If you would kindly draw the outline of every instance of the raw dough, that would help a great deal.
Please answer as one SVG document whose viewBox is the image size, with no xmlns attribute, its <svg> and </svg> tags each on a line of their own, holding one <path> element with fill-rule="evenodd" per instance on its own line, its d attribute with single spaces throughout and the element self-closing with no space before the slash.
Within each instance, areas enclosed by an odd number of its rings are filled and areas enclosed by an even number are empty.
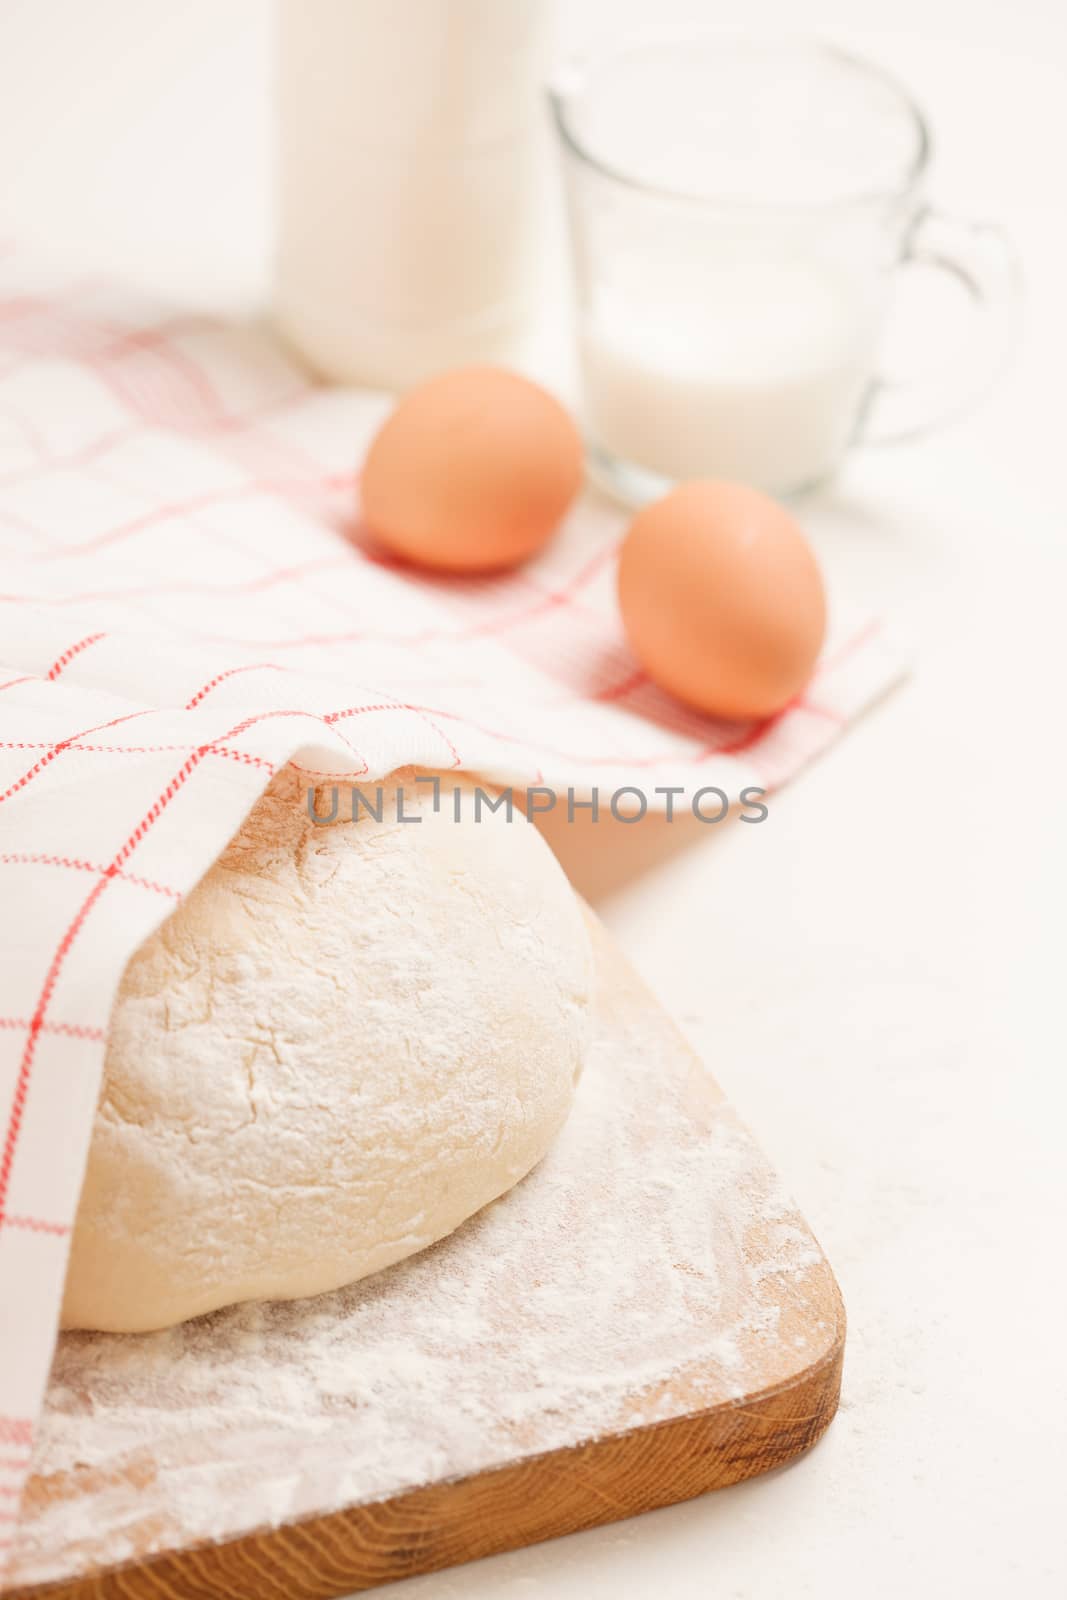
<svg viewBox="0 0 1067 1600">
<path fill-rule="evenodd" d="M 447 774 L 436 815 L 430 786 L 404 781 L 404 811 L 421 822 L 397 823 L 389 787 L 382 821 L 350 818 L 350 790 L 340 788 L 341 817 L 328 827 L 309 820 L 306 785 L 290 769 L 272 784 L 222 858 L 129 963 L 114 1007 L 102 1093 L 73 1241 L 63 1314 L 64 1326 L 119 1331 L 158 1329 L 235 1301 L 314 1295 L 370 1274 L 438 1240 L 523 1177 L 545 1153 L 571 1107 L 585 1036 L 591 958 L 580 907 L 549 849 L 518 811 L 474 814 L 474 782 Z M 453 786 L 461 791 L 461 822 L 453 820 Z M 333 792 L 320 790 L 319 809 L 328 812 Z"/>
</svg>

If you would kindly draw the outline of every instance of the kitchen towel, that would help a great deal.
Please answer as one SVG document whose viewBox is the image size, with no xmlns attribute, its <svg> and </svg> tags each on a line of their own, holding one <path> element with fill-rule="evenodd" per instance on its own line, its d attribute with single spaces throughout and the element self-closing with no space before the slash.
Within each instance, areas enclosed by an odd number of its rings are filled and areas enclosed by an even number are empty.
<svg viewBox="0 0 1067 1600">
<path fill-rule="evenodd" d="M 368 784 L 402 765 L 432 772 L 464 767 L 496 781 L 587 794 L 636 785 L 660 809 L 667 789 L 775 787 L 812 757 L 900 674 L 900 662 L 877 620 L 839 615 L 814 680 L 781 716 L 749 727 L 719 723 L 685 709 L 651 685 L 627 650 L 614 605 L 614 562 L 625 519 L 618 510 L 587 496 L 545 554 L 515 574 L 477 580 L 422 577 L 375 551 L 358 522 L 357 462 L 389 402 L 379 395 L 314 386 L 263 328 L 180 316 L 100 280 L 74 279 L 0 254 L 0 1563 L 17 1536 L 17 1510 L 54 1345 L 64 1268 L 94 1114 L 112 1000 L 127 959 L 216 858 L 276 769 L 291 760 L 319 778 Z"/>
</svg>

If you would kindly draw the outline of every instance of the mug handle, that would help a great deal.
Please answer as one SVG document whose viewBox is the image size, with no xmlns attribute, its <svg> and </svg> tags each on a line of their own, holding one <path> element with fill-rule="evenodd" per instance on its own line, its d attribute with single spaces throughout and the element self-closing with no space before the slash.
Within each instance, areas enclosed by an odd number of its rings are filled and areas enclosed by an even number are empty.
<svg viewBox="0 0 1067 1600">
<path fill-rule="evenodd" d="M 971 298 L 976 335 L 971 345 L 971 358 L 956 369 L 939 371 L 902 380 L 876 378 L 869 391 L 857 424 L 856 444 L 892 444 L 916 438 L 960 416 L 983 396 L 1006 366 L 1018 339 L 1021 304 L 1021 270 L 1009 236 L 996 225 L 963 220 L 926 208 L 916 218 L 905 241 L 899 268 L 915 267 L 947 273 Z"/>
</svg>

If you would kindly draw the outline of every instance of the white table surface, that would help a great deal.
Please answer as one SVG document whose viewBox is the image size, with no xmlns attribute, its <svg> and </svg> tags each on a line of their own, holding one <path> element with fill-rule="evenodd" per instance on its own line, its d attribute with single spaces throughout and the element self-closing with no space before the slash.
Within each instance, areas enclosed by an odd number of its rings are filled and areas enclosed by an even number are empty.
<svg viewBox="0 0 1067 1600">
<path fill-rule="evenodd" d="M 843 0 L 803 19 L 894 66 L 929 109 L 939 137 L 934 193 L 952 208 L 1002 220 L 1015 235 L 1027 274 L 1027 336 L 1019 358 L 980 413 L 927 443 L 855 454 L 838 482 L 800 512 L 835 580 L 900 620 L 915 640 L 914 678 L 777 798 L 766 827 L 692 831 L 652 824 L 555 836 L 575 879 L 713 1068 L 788 1180 L 837 1269 L 851 1319 L 843 1398 L 836 1423 L 810 1456 L 787 1470 L 683 1506 L 393 1588 L 394 1600 L 600 1600 L 622 1596 L 735 1597 L 1062 1596 L 1067 1580 L 1062 1504 L 1065 1468 L 1063 1161 L 1064 717 L 1067 617 L 1067 251 L 1062 163 L 1067 146 L 1067 20 L 1054 0 L 981 7 L 952 0 Z M 268 210 L 267 0 L 4 0 L 0 10 L 0 233 L 27 237 L 197 304 L 241 306 L 266 293 Z M 638 0 L 567 0 L 565 26 L 572 37 L 641 12 Z M 798 20 L 783 1 L 746 8 L 747 20 Z M 672 10 L 728 19 L 729 8 L 693 0 Z"/>
</svg>

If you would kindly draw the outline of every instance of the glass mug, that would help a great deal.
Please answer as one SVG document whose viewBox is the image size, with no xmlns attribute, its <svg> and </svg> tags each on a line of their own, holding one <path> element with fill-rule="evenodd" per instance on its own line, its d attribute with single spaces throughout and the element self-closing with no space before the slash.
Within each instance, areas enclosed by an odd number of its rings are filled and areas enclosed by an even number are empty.
<svg viewBox="0 0 1067 1600">
<path fill-rule="evenodd" d="M 728 477 L 783 495 L 823 480 L 854 441 L 907 437 L 956 412 L 999 368 L 1012 337 L 1016 274 L 1011 249 L 997 229 L 955 221 L 928 209 L 922 197 L 931 148 L 925 120 L 905 92 L 877 68 L 817 41 L 688 30 L 639 34 L 560 68 L 549 90 L 563 158 L 575 278 L 584 403 L 593 471 L 605 485 L 630 502 L 646 501 L 683 477 Z M 879 352 L 898 268 L 910 262 L 937 267 L 971 292 L 983 336 L 968 342 L 968 358 L 943 374 L 897 385 L 878 376 Z"/>
</svg>

